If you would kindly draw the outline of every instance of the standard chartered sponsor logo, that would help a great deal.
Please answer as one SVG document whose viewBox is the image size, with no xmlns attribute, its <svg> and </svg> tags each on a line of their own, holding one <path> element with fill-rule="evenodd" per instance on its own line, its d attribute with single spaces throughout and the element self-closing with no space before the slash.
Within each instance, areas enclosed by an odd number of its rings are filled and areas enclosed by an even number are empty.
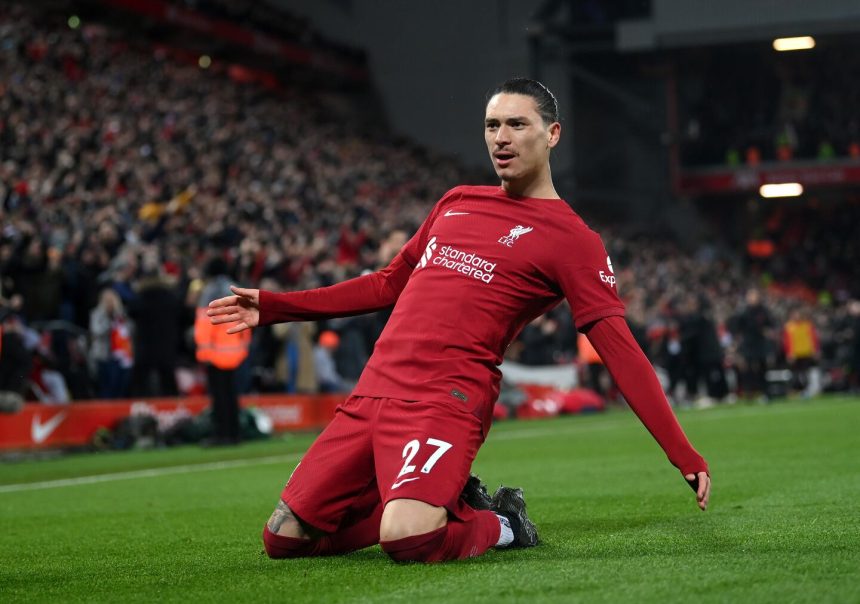
<svg viewBox="0 0 860 604">
<path fill-rule="evenodd" d="M 490 262 L 473 253 L 468 253 L 450 246 L 446 245 L 439 248 L 439 254 L 432 260 L 432 264 L 438 266 L 463 274 L 486 283 L 490 283 L 494 277 L 494 273 L 497 263 Z"/>
<path fill-rule="evenodd" d="M 423 254 L 419 261 L 420 265 L 420 269 L 426 267 L 427 263 L 430 259 L 437 246 L 436 243 L 436 238 L 434 235 L 430 240 L 427 245 Z"/>
<path fill-rule="evenodd" d="M 416 271 L 426 267 L 430 264 L 454 271 L 489 284 L 494 277 L 494 273 L 497 263 L 488 261 L 473 253 L 468 253 L 448 245 L 445 245 L 438 249 L 438 253 L 434 255 L 437 251 L 437 239 L 434 235 L 429 241 L 415 268 Z"/>
</svg>

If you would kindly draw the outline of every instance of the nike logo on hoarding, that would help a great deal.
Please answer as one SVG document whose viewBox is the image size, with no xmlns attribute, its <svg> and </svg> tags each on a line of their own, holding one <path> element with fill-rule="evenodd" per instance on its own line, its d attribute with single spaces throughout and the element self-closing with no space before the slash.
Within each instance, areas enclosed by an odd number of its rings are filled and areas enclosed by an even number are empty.
<svg viewBox="0 0 860 604">
<path fill-rule="evenodd" d="M 449 210 L 444 215 L 445 217 L 463 215 L 467 215 L 471 213 L 466 212 L 453 212 Z"/>
<path fill-rule="evenodd" d="M 421 477 L 416 477 L 412 478 L 409 478 L 396 482 L 392 485 L 391 490 L 394 490 L 405 483 L 416 480 L 417 480 Z"/>
<path fill-rule="evenodd" d="M 67 416 L 67 411 L 61 411 L 54 416 L 49 420 L 43 424 L 39 415 L 34 416 L 31 427 L 31 436 L 34 443 L 39 444 L 45 441 L 51 435 Z"/>
</svg>

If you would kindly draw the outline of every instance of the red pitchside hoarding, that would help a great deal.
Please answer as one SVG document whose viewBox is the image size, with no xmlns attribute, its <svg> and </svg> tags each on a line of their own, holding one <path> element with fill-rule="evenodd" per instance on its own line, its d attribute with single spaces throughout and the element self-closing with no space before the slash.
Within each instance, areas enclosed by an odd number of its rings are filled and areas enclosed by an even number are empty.
<svg viewBox="0 0 860 604">
<path fill-rule="evenodd" d="M 26 403 L 21 412 L 14 414 L 0 414 L 0 450 L 25 449 L 84 445 L 90 442 L 97 431 L 102 428 L 113 429 L 121 419 L 131 415 L 153 415 L 161 426 L 169 425 L 182 417 L 197 415 L 209 406 L 208 396 L 182 398 L 139 399 L 116 401 L 92 401 L 60 406 Z M 322 429 L 331 419 L 337 406 L 345 399 L 343 395 L 261 395 L 241 397 L 241 407 L 254 407 L 266 413 L 272 421 L 274 431 Z"/>
<path fill-rule="evenodd" d="M 860 184 L 860 164 L 856 160 L 818 165 L 797 163 L 793 165 L 768 164 L 756 167 L 726 168 L 691 170 L 683 172 L 677 182 L 679 193 L 692 195 L 705 194 L 719 194 L 743 191 L 754 191 L 765 184 L 797 182 L 806 187 L 822 187 Z"/>
</svg>

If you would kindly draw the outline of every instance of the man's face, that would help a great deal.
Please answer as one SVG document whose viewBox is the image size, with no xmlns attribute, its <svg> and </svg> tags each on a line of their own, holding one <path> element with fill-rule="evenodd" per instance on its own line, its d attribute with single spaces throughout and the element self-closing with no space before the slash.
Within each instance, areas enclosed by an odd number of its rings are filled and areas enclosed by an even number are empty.
<svg viewBox="0 0 860 604">
<path fill-rule="evenodd" d="M 499 93 L 492 97 L 486 107 L 485 124 L 485 139 L 495 171 L 502 181 L 513 181 L 531 177 L 548 166 L 550 150 L 559 142 L 560 125 L 556 122 L 546 126 L 538 112 L 536 100 L 530 96 L 517 94 Z"/>
</svg>

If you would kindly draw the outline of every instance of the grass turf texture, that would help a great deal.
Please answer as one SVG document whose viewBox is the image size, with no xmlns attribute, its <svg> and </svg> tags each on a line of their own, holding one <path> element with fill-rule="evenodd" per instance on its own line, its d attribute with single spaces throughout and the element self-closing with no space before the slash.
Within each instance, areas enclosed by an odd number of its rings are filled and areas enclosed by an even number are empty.
<svg viewBox="0 0 860 604">
<path fill-rule="evenodd" d="M 182 449 L 89 455 L 0 465 L 0 485 L 167 467 L 182 473 L 126 478 L 93 484 L 20 491 L 0 490 L 0 599 L 4 601 L 111 601 L 448 602 L 860 602 L 860 435 L 860 399 L 832 398 L 757 406 L 740 405 L 679 413 L 687 433 L 710 463 L 716 485 L 708 512 L 697 510 L 692 493 L 630 412 L 537 421 L 497 424 L 473 467 L 493 489 L 501 482 L 524 487 L 531 515 L 540 528 L 543 545 L 530 550 L 492 551 L 478 559 L 430 566 L 391 563 L 377 547 L 338 558 L 273 561 L 263 556 L 259 534 L 285 479 L 312 438 L 303 435 L 225 450 Z M 211 462 L 245 459 L 234 467 L 213 466 Z"/>
</svg>

